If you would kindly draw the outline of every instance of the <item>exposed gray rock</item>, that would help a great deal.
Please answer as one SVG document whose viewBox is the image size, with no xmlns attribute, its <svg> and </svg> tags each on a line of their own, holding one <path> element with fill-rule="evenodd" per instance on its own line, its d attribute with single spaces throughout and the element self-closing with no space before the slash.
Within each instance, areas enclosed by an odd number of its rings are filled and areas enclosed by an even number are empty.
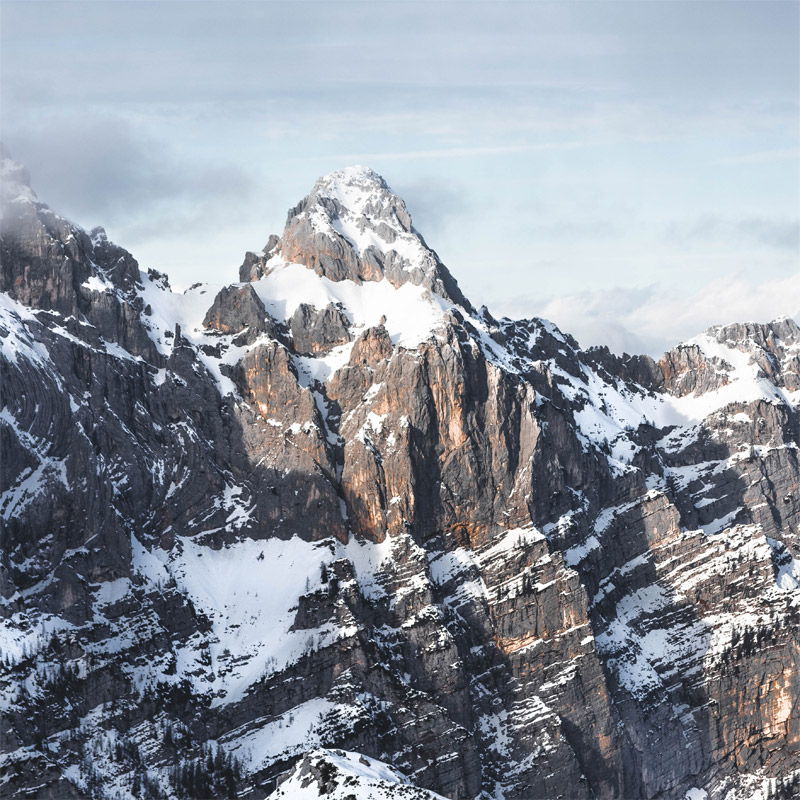
<svg viewBox="0 0 800 800">
<path fill-rule="evenodd" d="M 325 355 L 333 348 L 351 341 L 352 337 L 349 331 L 350 323 L 344 312 L 331 303 L 324 308 L 319 310 L 305 303 L 301 303 L 290 319 L 289 325 L 292 335 L 293 347 L 296 353 L 304 354 Z"/>
<path fill-rule="evenodd" d="M 653 358 L 647 355 L 628 355 L 618 356 L 610 352 L 608 348 L 604 346 L 591 348 L 585 352 L 586 361 L 597 369 L 603 371 L 608 378 L 619 378 L 625 382 L 655 392 L 663 391 L 665 386 L 664 374 L 659 365 Z"/>
<path fill-rule="evenodd" d="M 266 263 L 274 253 L 276 246 L 281 242 L 277 235 L 271 234 L 267 243 L 261 251 L 257 253 L 249 251 L 245 254 L 245 259 L 239 269 L 239 280 L 242 282 L 248 282 L 258 280 L 264 276 L 266 268 Z"/>
<path fill-rule="evenodd" d="M 236 345 L 251 345 L 260 335 L 265 334 L 274 338 L 279 335 L 276 324 L 269 315 L 250 284 L 239 286 L 235 285 L 223 288 L 215 298 L 202 323 L 205 327 L 214 329 L 225 335 L 240 334 L 233 340 Z"/>
</svg>

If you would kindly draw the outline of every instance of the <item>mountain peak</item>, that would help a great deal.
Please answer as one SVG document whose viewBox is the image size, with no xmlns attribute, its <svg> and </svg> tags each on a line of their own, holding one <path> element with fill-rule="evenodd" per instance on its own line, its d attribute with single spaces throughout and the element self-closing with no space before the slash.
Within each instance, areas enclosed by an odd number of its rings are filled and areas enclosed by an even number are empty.
<svg viewBox="0 0 800 800">
<path fill-rule="evenodd" d="M 368 167 L 352 166 L 329 174 L 318 179 L 309 195 L 290 213 L 288 223 L 297 215 L 308 214 L 316 231 L 329 236 L 333 234 L 345 238 L 359 255 L 371 247 L 380 252 L 395 251 L 412 263 L 422 260 L 428 249 L 421 237 L 412 227 L 410 215 L 402 198 L 393 193 L 384 179 Z"/>
<path fill-rule="evenodd" d="M 363 203 L 369 196 L 374 195 L 392 198 L 402 203 L 401 198 L 394 194 L 383 177 L 368 166 L 360 165 L 353 165 L 332 172 L 317 179 L 311 192 L 310 196 L 325 197 L 336 200 L 346 205 Z"/>
<path fill-rule="evenodd" d="M 276 258 L 286 262 L 298 263 L 333 281 L 349 280 L 359 283 L 386 279 L 396 287 L 406 283 L 423 286 L 444 298 L 467 308 L 471 306 L 446 268 L 413 226 L 410 214 L 402 198 L 395 194 L 379 174 L 366 166 L 350 166 L 319 178 L 308 195 L 296 206 L 290 210 L 282 237 L 271 241 L 262 256 L 248 255 L 240 272 L 242 280 L 255 279 L 267 273 L 274 265 L 266 263 Z"/>
<path fill-rule="evenodd" d="M 402 200 L 364 168 L 323 177 L 265 249 L 263 279 L 252 284 L 171 291 L 163 276 L 145 272 L 100 229 L 84 232 L 37 202 L 16 201 L 0 238 L 0 516 L 3 526 L 0 695 L 4 797 L 249 797 L 298 800 L 589 797 L 776 798 L 797 795 L 800 694 L 797 636 L 800 619 L 800 330 L 790 320 L 719 327 L 670 352 L 662 362 L 583 350 L 546 320 L 502 320 L 454 306 L 447 271 L 402 215 Z"/>
<path fill-rule="evenodd" d="M 376 185 L 386 190 L 390 191 L 383 177 L 368 166 L 362 165 L 352 165 L 332 172 L 327 175 L 321 177 L 317 180 L 317 184 L 341 183 L 356 185 Z"/>
</svg>

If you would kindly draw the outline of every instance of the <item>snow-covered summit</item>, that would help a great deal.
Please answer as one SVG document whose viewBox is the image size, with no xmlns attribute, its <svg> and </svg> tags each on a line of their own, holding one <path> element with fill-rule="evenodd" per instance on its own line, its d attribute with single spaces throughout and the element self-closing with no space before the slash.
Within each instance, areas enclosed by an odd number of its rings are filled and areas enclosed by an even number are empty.
<svg viewBox="0 0 800 800">
<path fill-rule="evenodd" d="M 393 193 L 383 178 L 368 167 L 352 166 L 329 174 L 318 179 L 306 201 L 305 211 L 318 231 L 329 235 L 332 231 L 346 238 L 360 255 L 369 247 L 374 247 L 384 253 L 392 250 L 406 257 L 410 263 L 419 263 L 429 252 L 422 239 L 413 229 L 410 216 L 402 198 Z"/>
<path fill-rule="evenodd" d="M 248 253 L 240 271 L 241 280 L 251 280 L 261 277 L 281 263 L 298 263 L 333 281 L 351 280 L 357 283 L 386 280 L 396 287 L 409 283 L 426 288 L 447 300 L 466 307 L 471 307 L 451 275 L 415 229 L 404 201 L 392 191 L 383 178 L 368 167 L 352 166 L 319 178 L 308 195 L 289 212 L 282 238 L 273 237 L 261 253 Z"/>
<path fill-rule="evenodd" d="M 336 190 L 342 189 L 345 191 L 350 190 L 350 196 L 354 198 L 361 194 L 367 193 L 377 190 L 382 191 L 387 194 L 394 194 L 383 177 L 371 168 L 365 165 L 352 165 L 332 172 L 317 179 L 315 189 L 330 188 Z"/>
</svg>

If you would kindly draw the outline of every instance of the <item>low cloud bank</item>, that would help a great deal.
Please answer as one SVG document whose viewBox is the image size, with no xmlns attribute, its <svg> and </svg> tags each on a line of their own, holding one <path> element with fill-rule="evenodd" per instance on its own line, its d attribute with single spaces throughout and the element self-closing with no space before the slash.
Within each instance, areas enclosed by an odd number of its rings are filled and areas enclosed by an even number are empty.
<svg viewBox="0 0 800 800">
<path fill-rule="evenodd" d="M 782 316 L 791 316 L 800 322 L 800 271 L 792 275 L 770 279 L 761 279 L 758 275 L 742 273 L 710 281 L 689 295 L 677 289 L 667 289 L 654 285 L 643 288 L 618 288 L 573 293 L 552 298 L 538 305 L 525 297 L 496 308 L 499 313 L 511 316 L 541 316 L 553 321 L 563 330 L 575 336 L 583 347 L 606 344 L 613 352 L 646 353 L 658 357 L 667 349 L 698 334 L 713 325 L 747 321 L 767 322 Z"/>
</svg>

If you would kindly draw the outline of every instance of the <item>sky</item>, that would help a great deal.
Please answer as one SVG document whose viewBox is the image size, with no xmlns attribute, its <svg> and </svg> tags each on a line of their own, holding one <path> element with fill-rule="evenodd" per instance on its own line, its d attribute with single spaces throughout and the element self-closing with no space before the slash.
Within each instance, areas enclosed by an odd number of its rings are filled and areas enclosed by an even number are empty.
<svg viewBox="0 0 800 800">
<path fill-rule="evenodd" d="M 546 316 L 586 345 L 607 344 L 615 351 L 658 353 L 714 324 L 800 315 L 800 4 L 794 0 L 671 0 L 551 2 L 259 2 L 0 0 L 0 136 L 14 157 L 27 165 L 39 198 L 86 229 L 100 224 L 144 266 L 166 271 L 174 284 L 235 282 L 245 250 L 259 250 L 320 175 L 356 163 L 372 167 L 405 199 L 415 223 L 475 305 L 487 304 L 495 316 Z"/>
</svg>

